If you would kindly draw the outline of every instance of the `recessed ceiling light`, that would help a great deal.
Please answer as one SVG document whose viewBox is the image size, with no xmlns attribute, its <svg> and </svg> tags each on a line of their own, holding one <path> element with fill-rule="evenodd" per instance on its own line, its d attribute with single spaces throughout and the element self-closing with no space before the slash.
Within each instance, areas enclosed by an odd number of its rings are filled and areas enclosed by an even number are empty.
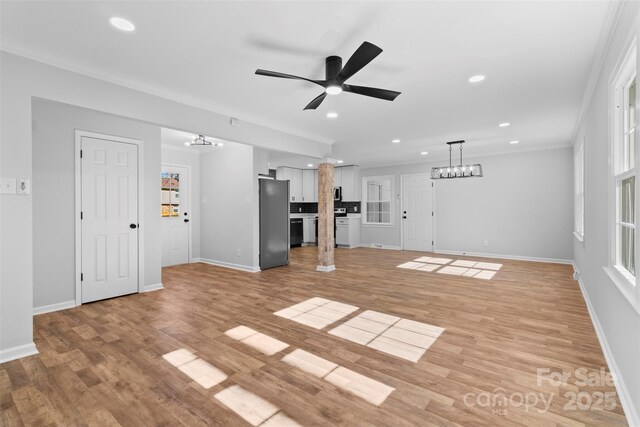
<svg viewBox="0 0 640 427">
<path fill-rule="evenodd" d="M 428 155 L 428 152 L 426 151 L 422 151 L 424 152 L 420 152 L 420 155 L 424 155 L 422 156 L 427 155 Z"/>
<path fill-rule="evenodd" d="M 513 140 L 508 143 L 512 144 L 517 144 L 520 142 L 517 140 Z"/>
<path fill-rule="evenodd" d="M 501 123 L 497 126 L 502 127 L 506 127 L 510 126 L 510 123 L 508 122 L 505 122 Z"/>
<path fill-rule="evenodd" d="M 485 76 L 483 75 L 475 75 L 471 77 L 467 80 L 471 83 L 477 83 L 482 81 L 485 80 Z"/>
<path fill-rule="evenodd" d="M 397 144 L 401 142 L 401 140 L 399 139 L 394 139 L 393 138 L 392 143 Z"/>
<path fill-rule="evenodd" d="M 186 146 L 191 146 L 191 142 L 189 141 L 185 141 L 184 144 Z"/>
<path fill-rule="evenodd" d="M 340 164 L 341 164 L 345 162 L 342 160 L 337 160 L 337 163 Z"/>
<path fill-rule="evenodd" d="M 118 17 L 111 17 L 110 22 L 113 26 L 122 31 L 129 32 L 131 32 L 135 30 L 135 25 L 130 21 L 126 19 Z"/>
<path fill-rule="evenodd" d="M 326 88 L 325 92 L 330 95 L 336 95 L 341 93 L 343 89 L 342 88 L 341 86 L 337 85 L 331 85 Z"/>
<path fill-rule="evenodd" d="M 313 167 L 314 165 L 310 163 L 306 165 L 308 166 L 306 167 Z"/>
<path fill-rule="evenodd" d="M 330 112 L 326 114 L 326 117 L 329 118 L 336 118 L 338 117 L 338 113 L 334 112 Z"/>
</svg>

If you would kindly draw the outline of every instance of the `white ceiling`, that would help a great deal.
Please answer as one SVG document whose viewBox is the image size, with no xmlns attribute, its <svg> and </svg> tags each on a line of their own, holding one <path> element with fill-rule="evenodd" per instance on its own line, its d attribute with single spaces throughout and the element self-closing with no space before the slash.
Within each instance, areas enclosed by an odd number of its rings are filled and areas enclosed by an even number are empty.
<svg viewBox="0 0 640 427">
<path fill-rule="evenodd" d="M 372 165 L 426 161 L 418 152 L 428 150 L 430 160 L 446 156 L 445 140 L 467 139 L 465 153 L 468 157 L 495 152 L 526 150 L 569 144 L 579 114 L 582 98 L 611 3 L 602 1 L 551 1 L 353 2 L 197 1 L 193 2 L 103 1 L 14 1 L 2 2 L 1 35 L 4 50 L 48 56 L 202 101 L 225 114 L 334 142 L 332 156 L 351 164 Z M 365 39 L 381 47 L 385 51 L 348 83 L 402 91 L 394 103 L 347 93 L 328 97 L 316 111 L 303 111 L 303 106 L 322 92 L 320 87 L 304 82 L 253 75 L 256 67 L 319 79 L 324 78 L 324 57 L 337 54 L 345 61 Z M 123 16 L 137 25 L 134 33 L 124 33 L 114 29 L 108 21 L 111 16 Z M 473 74 L 486 74 L 486 81 L 473 85 L 466 81 Z M 330 110 L 341 115 L 332 121 L 324 116 Z M 498 122 L 512 122 L 509 128 L 498 128 Z M 400 138 L 403 142 L 392 146 L 391 139 Z M 514 139 L 521 141 L 516 146 L 507 143 Z"/>
</svg>

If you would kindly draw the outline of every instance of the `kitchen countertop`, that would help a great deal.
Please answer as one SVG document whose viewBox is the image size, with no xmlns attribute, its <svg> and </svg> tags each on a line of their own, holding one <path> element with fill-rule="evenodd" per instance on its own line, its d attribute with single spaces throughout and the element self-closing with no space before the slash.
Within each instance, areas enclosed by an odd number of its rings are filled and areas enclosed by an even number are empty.
<svg viewBox="0 0 640 427">
<path fill-rule="evenodd" d="M 290 218 L 308 218 L 313 219 L 319 214 L 315 213 L 290 213 Z M 359 213 L 349 213 L 346 218 L 361 218 L 361 214 Z M 345 218 L 343 217 L 337 217 L 340 218 Z"/>
</svg>

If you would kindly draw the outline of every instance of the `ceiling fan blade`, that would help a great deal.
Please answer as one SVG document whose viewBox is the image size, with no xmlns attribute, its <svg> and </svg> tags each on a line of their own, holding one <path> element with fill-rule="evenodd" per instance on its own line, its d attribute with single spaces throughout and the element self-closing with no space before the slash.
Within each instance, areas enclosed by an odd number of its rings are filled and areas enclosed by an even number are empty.
<svg viewBox="0 0 640 427">
<path fill-rule="evenodd" d="M 384 50 L 373 44 L 366 41 L 365 40 L 350 58 L 337 76 L 337 80 L 340 82 L 344 82 L 360 70 L 380 54 Z"/>
<path fill-rule="evenodd" d="M 255 74 L 260 75 L 273 77 L 302 80 L 317 84 L 323 87 L 327 86 L 325 80 L 314 80 L 298 76 L 277 72 L 266 70 L 261 69 L 257 69 Z"/>
<path fill-rule="evenodd" d="M 350 85 L 344 84 L 343 89 L 344 91 L 362 95 L 381 99 L 386 100 L 393 101 L 401 92 L 377 88 Z"/>
<path fill-rule="evenodd" d="M 324 92 L 323 93 L 310 102 L 304 109 L 305 110 L 313 109 L 315 110 L 323 101 L 327 95 L 327 94 L 328 93 Z"/>
</svg>

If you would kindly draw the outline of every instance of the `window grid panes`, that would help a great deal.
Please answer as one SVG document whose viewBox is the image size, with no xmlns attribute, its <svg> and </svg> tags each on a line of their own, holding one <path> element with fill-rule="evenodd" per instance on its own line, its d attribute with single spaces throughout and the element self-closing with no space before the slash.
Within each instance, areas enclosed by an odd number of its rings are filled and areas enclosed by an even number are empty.
<svg viewBox="0 0 640 427">
<path fill-rule="evenodd" d="M 616 254 L 615 260 L 617 265 L 635 278 L 635 229 L 636 207 L 636 147 L 635 143 L 636 123 L 636 78 L 632 77 L 622 88 L 621 105 L 621 131 L 616 138 L 618 142 L 618 150 L 615 181 L 616 189 L 616 242 L 615 246 Z"/>
<path fill-rule="evenodd" d="M 179 217 L 180 201 L 179 197 L 180 195 L 180 173 L 162 172 L 161 177 L 161 211 L 162 217 Z"/>
<path fill-rule="evenodd" d="M 363 203 L 364 213 L 364 222 L 367 224 L 392 225 L 393 221 L 392 214 L 393 205 L 392 200 L 392 181 L 391 177 L 372 177 L 363 179 L 364 198 Z"/>
</svg>

